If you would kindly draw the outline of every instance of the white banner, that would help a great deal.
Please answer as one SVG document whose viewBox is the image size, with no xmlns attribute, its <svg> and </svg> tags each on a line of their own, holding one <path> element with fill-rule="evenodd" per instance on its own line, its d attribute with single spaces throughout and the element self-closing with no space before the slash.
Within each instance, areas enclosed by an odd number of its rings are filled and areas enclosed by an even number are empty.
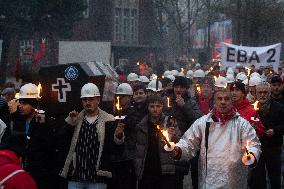
<svg viewBox="0 0 284 189">
<path fill-rule="evenodd" d="M 261 66 L 267 66 L 272 65 L 274 70 L 277 71 L 279 65 L 281 48 L 281 43 L 276 44 L 268 46 L 260 47 L 253 47 L 239 46 L 231 44 L 226 43 L 222 43 L 222 50 L 221 54 L 222 60 L 222 64 L 221 68 L 224 69 L 227 67 L 235 67 L 237 63 L 241 63 L 244 67 L 248 67 L 254 64 L 257 69 Z"/>
</svg>

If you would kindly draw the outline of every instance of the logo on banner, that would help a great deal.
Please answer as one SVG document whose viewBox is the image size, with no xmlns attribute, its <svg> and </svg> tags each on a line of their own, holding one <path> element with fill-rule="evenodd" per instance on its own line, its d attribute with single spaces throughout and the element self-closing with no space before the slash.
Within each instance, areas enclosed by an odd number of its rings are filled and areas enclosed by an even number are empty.
<svg viewBox="0 0 284 189">
<path fill-rule="evenodd" d="M 77 68 L 73 66 L 70 66 L 66 68 L 64 72 L 65 72 L 65 78 L 68 80 L 73 80 L 77 79 L 77 78 L 79 74 L 79 72 Z"/>
<path fill-rule="evenodd" d="M 58 101 L 61 102 L 66 102 L 66 98 L 67 92 L 70 92 L 71 91 L 71 87 L 70 83 L 66 83 L 64 78 L 57 78 L 57 80 L 56 84 L 52 84 L 51 87 L 52 85 L 52 91 L 57 92 L 58 96 Z"/>
</svg>

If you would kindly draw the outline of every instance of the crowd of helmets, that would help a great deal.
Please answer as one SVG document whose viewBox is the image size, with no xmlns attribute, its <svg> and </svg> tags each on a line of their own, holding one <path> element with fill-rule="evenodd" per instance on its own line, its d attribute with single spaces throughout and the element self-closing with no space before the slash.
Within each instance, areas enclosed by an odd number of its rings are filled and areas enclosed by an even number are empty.
<svg viewBox="0 0 284 189">
<path fill-rule="evenodd" d="M 127 77 L 127 82 L 132 86 L 136 83 L 141 82 L 146 85 L 146 90 L 156 92 L 162 91 L 166 87 L 164 81 L 165 79 L 174 82 L 176 76 L 185 77 L 189 79 L 191 86 L 193 86 L 204 81 L 205 78 L 212 79 L 211 86 L 217 88 L 229 88 L 235 81 L 239 81 L 243 83 L 246 87 L 248 98 L 250 102 L 253 102 L 255 93 L 255 87 L 262 82 L 267 81 L 267 82 L 275 75 L 279 75 L 283 80 L 284 76 L 282 72 L 282 68 L 278 68 L 278 72 L 275 72 L 271 66 L 255 68 L 255 66 L 245 67 L 241 64 L 236 64 L 236 68 L 228 67 L 224 70 L 220 70 L 220 65 L 216 64 L 211 67 L 210 69 L 206 70 L 201 65 L 197 63 L 193 69 L 187 70 L 183 69 L 179 70 L 168 70 L 164 71 L 163 75 L 159 76 L 153 73 L 149 78 L 143 75 L 140 76 L 135 73 L 130 73 Z"/>
</svg>

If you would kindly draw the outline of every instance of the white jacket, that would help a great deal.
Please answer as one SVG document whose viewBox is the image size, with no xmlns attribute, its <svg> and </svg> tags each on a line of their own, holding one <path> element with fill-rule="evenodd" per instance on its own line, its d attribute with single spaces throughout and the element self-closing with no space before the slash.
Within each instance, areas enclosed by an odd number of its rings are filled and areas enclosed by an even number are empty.
<svg viewBox="0 0 284 189">
<path fill-rule="evenodd" d="M 237 113 L 235 116 L 224 125 L 214 122 L 211 117 L 212 113 L 211 112 L 196 120 L 193 124 L 187 131 L 182 138 L 176 145 L 181 148 L 182 152 L 181 160 L 190 159 L 196 155 L 196 153 L 200 148 L 199 167 L 199 187 L 202 189 L 230 188 L 235 189 L 240 189 L 247 188 L 247 177 L 248 169 L 242 162 L 242 157 L 244 153 L 244 148 L 248 140 L 250 146 L 248 150 L 254 154 L 258 161 L 261 151 L 261 145 L 254 129 L 248 122 Z M 207 160 L 207 167 L 206 164 L 205 132 L 206 122 L 210 122 L 208 141 Z"/>
</svg>

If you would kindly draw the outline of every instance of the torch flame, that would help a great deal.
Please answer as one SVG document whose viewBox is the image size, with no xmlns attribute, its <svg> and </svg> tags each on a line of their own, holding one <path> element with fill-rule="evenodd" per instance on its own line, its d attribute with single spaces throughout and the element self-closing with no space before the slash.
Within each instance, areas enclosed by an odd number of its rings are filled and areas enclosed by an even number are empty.
<svg viewBox="0 0 284 189">
<path fill-rule="evenodd" d="M 171 107 L 170 104 L 170 97 L 167 97 L 167 107 L 170 108 Z"/>
<path fill-rule="evenodd" d="M 118 95 L 117 97 L 117 103 L 115 104 L 116 108 L 118 111 L 122 110 L 122 107 L 120 105 L 120 99 Z"/>
<path fill-rule="evenodd" d="M 201 91 L 201 88 L 197 83 L 196 88 L 197 91 L 200 95 Z"/>
<path fill-rule="evenodd" d="M 137 62 L 137 66 L 141 65 L 139 64 L 141 63 Z"/>
<path fill-rule="evenodd" d="M 255 111 L 258 111 L 259 109 L 259 101 L 254 101 L 256 102 L 252 104 L 254 108 Z"/>
<path fill-rule="evenodd" d="M 167 130 L 162 130 L 162 134 L 165 136 L 166 140 L 170 142 L 169 135 Z"/>
<path fill-rule="evenodd" d="M 221 62 L 219 60 L 218 65 L 219 66 L 221 66 Z"/>
<path fill-rule="evenodd" d="M 208 71 L 211 72 L 213 71 L 213 67 L 210 67 Z"/>
<path fill-rule="evenodd" d="M 17 99 L 19 99 L 19 93 L 16 93 L 14 98 Z"/>
<path fill-rule="evenodd" d="M 39 98 L 40 100 L 41 96 L 40 93 L 41 95 L 42 86 L 40 82 L 37 87 L 38 98 Z"/>
<path fill-rule="evenodd" d="M 249 145 L 249 141 L 247 141 L 246 147 L 248 150 Z"/>
<path fill-rule="evenodd" d="M 247 67 L 244 68 L 247 70 L 247 75 L 249 78 L 251 71 L 251 69 Z"/>
<path fill-rule="evenodd" d="M 181 72 L 184 73 L 184 68 L 181 68 Z"/>
</svg>

